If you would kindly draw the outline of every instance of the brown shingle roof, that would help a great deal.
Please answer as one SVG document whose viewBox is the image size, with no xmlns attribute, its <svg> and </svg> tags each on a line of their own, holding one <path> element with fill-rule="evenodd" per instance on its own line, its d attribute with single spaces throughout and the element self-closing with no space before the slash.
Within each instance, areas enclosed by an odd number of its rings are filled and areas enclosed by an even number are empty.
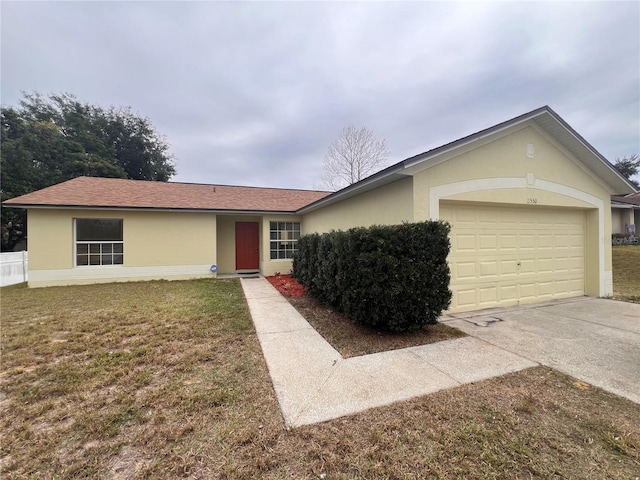
<svg viewBox="0 0 640 480">
<path fill-rule="evenodd" d="M 640 192 L 636 193 L 625 196 L 614 195 L 611 197 L 612 201 L 623 204 L 628 204 L 633 205 L 640 206 Z"/>
<path fill-rule="evenodd" d="M 56 185 L 5 201 L 4 204 L 25 207 L 49 207 L 54 206 L 77 207 L 179 209 L 212 210 L 293 212 L 304 206 L 328 195 L 330 192 L 235 186 L 143 181 L 106 178 L 80 177 Z"/>
</svg>

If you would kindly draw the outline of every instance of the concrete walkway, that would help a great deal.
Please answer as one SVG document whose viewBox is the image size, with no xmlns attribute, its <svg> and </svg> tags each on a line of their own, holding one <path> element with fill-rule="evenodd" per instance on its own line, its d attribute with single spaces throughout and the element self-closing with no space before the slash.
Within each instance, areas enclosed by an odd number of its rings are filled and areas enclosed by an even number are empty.
<svg viewBox="0 0 640 480">
<path fill-rule="evenodd" d="M 468 383 L 486 379 L 538 365 L 533 361 L 477 338 L 468 337 L 421 346 L 344 359 L 329 343 L 324 340 L 271 284 L 264 278 L 242 278 L 241 282 L 287 428 L 321 422 Z"/>
</svg>

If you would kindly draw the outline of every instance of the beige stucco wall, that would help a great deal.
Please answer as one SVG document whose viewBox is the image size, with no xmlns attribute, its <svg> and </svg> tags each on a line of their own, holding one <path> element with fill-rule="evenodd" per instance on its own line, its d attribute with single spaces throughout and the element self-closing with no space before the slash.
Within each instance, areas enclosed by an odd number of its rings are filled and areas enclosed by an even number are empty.
<svg viewBox="0 0 640 480">
<path fill-rule="evenodd" d="M 276 272 L 284 274 L 290 273 L 292 265 L 292 260 L 270 260 L 270 221 L 287 222 L 300 222 L 302 217 L 293 215 L 272 215 L 258 216 L 226 215 L 218 215 L 218 230 L 217 234 L 218 256 L 218 272 L 221 274 L 236 273 L 235 240 L 235 222 L 255 222 L 259 223 L 260 260 L 260 270 L 263 275 L 268 276 L 274 275 Z"/>
<path fill-rule="evenodd" d="M 443 200 L 453 200 L 507 204 L 529 209 L 548 207 L 582 208 L 588 211 L 586 249 L 587 293 L 591 295 L 602 295 L 602 284 L 611 284 L 611 245 L 609 240 L 611 231 L 610 195 L 606 187 L 584 169 L 574 157 L 531 125 L 506 131 L 499 138 L 494 137 L 474 143 L 474 148 L 463 149 L 442 157 L 447 161 L 431 166 L 421 165 L 422 170 L 416 169 L 414 179 L 414 221 L 438 218 L 439 202 Z M 526 152 L 527 143 L 534 146 L 534 158 L 528 158 Z"/>
<path fill-rule="evenodd" d="M 322 233 L 334 230 L 345 230 L 356 226 L 387 225 L 413 221 L 412 177 L 407 178 L 360 195 L 305 214 L 303 216 L 303 233 Z"/>
<path fill-rule="evenodd" d="M 271 276 L 276 273 L 287 274 L 291 272 L 292 266 L 292 260 L 286 259 L 270 260 L 270 221 L 287 222 L 301 222 L 301 217 L 292 215 L 265 215 L 263 218 L 261 232 L 261 273 L 266 276 Z"/>
<path fill-rule="evenodd" d="M 222 274 L 236 272 L 235 227 L 236 222 L 252 222 L 261 223 L 261 217 L 257 216 L 223 215 L 218 215 L 217 219 L 218 223 L 217 235 L 218 259 L 218 272 Z M 263 238 L 262 233 L 259 237 Z M 261 261 L 262 259 L 262 251 L 261 253 Z"/>
<path fill-rule="evenodd" d="M 210 277 L 209 265 L 216 263 L 216 214 L 206 213 L 131 211 L 93 211 L 75 210 L 31 209 L 28 213 L 29 286 L 39 286 L 116 281 L 127 281 L 156 278 L 176 279 L 181 278 Z M 74 267 L 74 218 L 123 218 L 124 265 L 97 267 Z"/>
<path fill-rule="evenodd" d="M 502 138 L 494 139 L 483 145 L 483 141 L 479 141 L 469 151 L 455 152 L 453 157 L 444 162 L 416 173 L 414 180 L 414 211 L 416 220 L 424 220 L 429 218 L 429 195 L 431 187 L 449 184 L 456 182 L 489 178 L 516 178 L 527 180 L 527 174 L 534 174 L 534 183 L 541 180 L 565 185 L 596 196 L 609 203 L 609 195 L 604 186 L 582 168 L 577 160 L 532 126 L 523 128 L 508 130 L 502 133 Z M 461 195 L 456 198 L 474 200 L 482 197 L 485 201 L 506 202 L 527 205 L 527 198 L 538 198 L 538 205 L 579 205 L 569 198 L 562 199 L 542 190 L 537 190 L 534 186 L 507 192 L 497 189 L 492 192 L 470 193 L 466 196 Z M 526 158 L 526 144 L 533 144 L 535 151 L 535 158 Z"/>
<path fill-rule="evenodd" d="M 611 208 L 612 222 L 612 234 L 626 234 L 626 227 L 630 224 L 634 224 L 635 220 L 634 211 L 632 208 Z M 638 230 L 638 225 L 636 225 L 636 233 Z"/>
</svg>

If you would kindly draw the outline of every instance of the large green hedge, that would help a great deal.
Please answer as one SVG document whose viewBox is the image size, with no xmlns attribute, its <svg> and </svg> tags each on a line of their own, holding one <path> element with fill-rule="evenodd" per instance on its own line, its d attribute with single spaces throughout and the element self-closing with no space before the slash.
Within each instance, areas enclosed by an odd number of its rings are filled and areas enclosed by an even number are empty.
<svg viewBox="0 0 640 480">
<path fill-rule="evenodd" d="M 418 223 L 353 229 L 322 234 L 303 235 L 298 242 L 298 249 L 293 262 L 293 276 L 306 287 L 311 295 L 325 302 L 360 323 L 384 330 L 399 332 L 420 328 L 428 324 L 435 324 L 442 311 L 448 308 L 451 298 L 449 287 L 450 273 L 446 260 L 450 247 L 449 237 L 450 225 L 440 221 L 428 221 Z"/>
</svg>

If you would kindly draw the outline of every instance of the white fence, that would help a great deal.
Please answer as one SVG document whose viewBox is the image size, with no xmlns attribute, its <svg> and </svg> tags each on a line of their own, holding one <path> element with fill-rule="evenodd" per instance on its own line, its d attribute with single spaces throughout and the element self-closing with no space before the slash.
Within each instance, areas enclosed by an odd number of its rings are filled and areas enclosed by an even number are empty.
<svg viewBox="0 0 640 480">
<path fill-rule="evenodd" d="M 28 252 L 24 251 L 20 252 L 4 252 L 0 253 L 0 287 L 11 285 L 28 281 Z"/>
</svg>

